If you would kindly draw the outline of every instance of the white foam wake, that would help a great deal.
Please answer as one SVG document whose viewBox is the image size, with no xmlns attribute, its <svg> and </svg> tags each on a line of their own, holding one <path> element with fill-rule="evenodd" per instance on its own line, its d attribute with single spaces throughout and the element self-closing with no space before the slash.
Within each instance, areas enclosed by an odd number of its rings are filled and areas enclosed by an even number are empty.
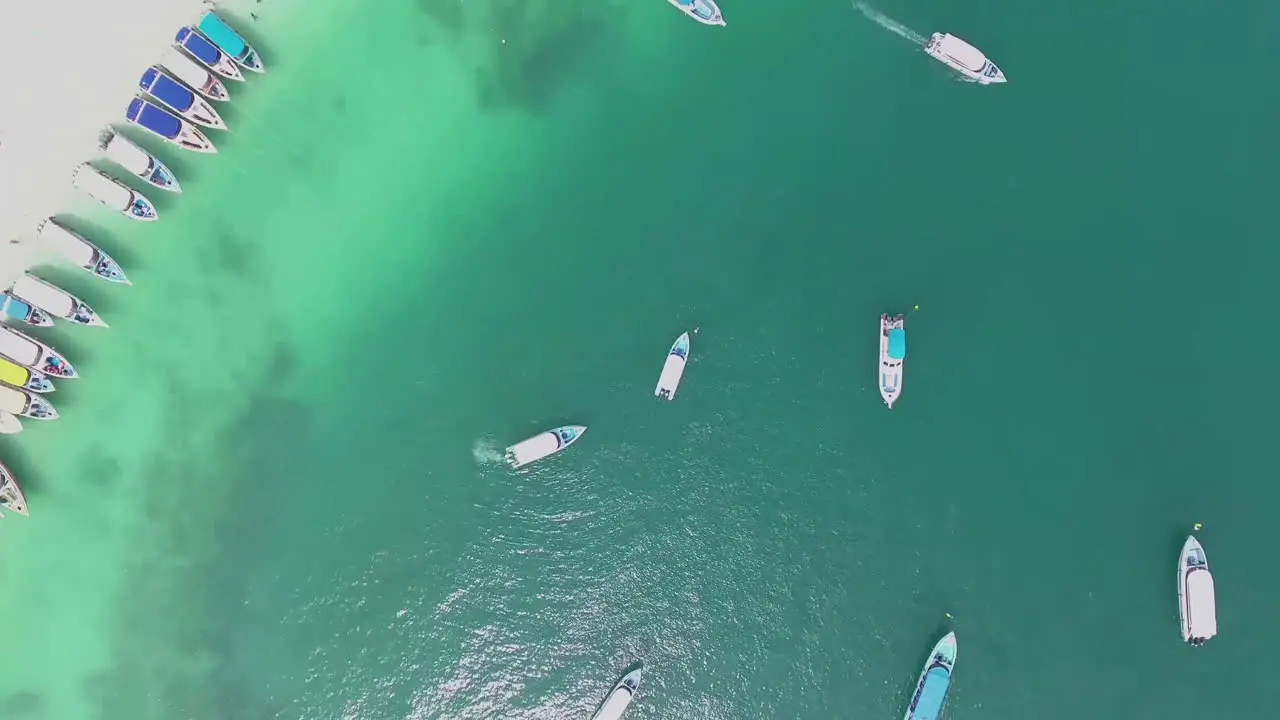
<svg viewBox="0 0 1280 720">
<path fill-rule="evenodd" d="M 472 449 L 473 457 L 477 463 L 490 464 L 504 461 L 504 455 L 497 447 L 493 440 L 486 438 L 481 438 L 476 441 Z"/>
<path fill-rule="evenodd" d="M 926 44 L 927 38 L 863 2 L 855 1 L 852 6 L 873 22 L 907 40 L 922 46 Z"/>
</svg>

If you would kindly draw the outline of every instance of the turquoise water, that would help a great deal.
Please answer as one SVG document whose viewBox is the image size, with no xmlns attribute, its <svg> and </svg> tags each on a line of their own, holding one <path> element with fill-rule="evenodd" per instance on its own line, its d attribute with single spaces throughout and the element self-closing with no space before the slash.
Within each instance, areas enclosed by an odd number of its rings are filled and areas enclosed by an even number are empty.
<svg viewBox="0 0 1280 720">
<path fill-rule="evenodd" d="M 1277 350 L 1264 318 L 1277 251 L 1264 231 L 1265 159 L 1278 149 L 1267 122 L 1278 110 L 1261 34 L 1278 12 L 1180 4 L 1163 8 L 912 4 L 877 8 L 918 31 L 951 30 L 982 47 L 1011 77 L 1004 88 L 968 86 L 844 2 L 794 7 L 724 2 L 727 29 L 702 28 L 663 3 L 443 2 L 296 5 L 270 0 L 226 13 L 263 54 L 268 73 L 237 86 L 215 157 L 158 150 L 184 184 L 181 197 L 157 197 L 162 221 L 143 227 L 85 204 L 70 217 L 123 264 L 135 287 L 115 288 L 63 267 L 40 272 L 98 308 L 112 329 L 58 328 L 51 337 L 84 374 L 52 396 L 65 417 L 3 440 L 0 453 L 25 484 L 33 515 L 2 521 L 0 718 L 586 718 L 628 666 L 643 662 L 645 678 L 628 718 L 898 717 L 933 642 L 951 628 L 961 646 L 949 718 L 1222 717 L 1249 709 L 1277 635 L 1267 614 L 1280 587 L 1266 569 L 1279 544 L 1270 529 L 1270 358 Z M 1217 579 L 1221 636 L 1196 651 L 1180 643 L 1173 571 L 1181 543 L 1196 521 Z M 903 398 L 888 412 L 875 391 L 877 316 L 914 308 Z M 506 444 L 570 421 L 590 428 L 569 452 L 516 474 L 498 461 Z M 670 341 L 695 325 L 691 363 L 674 403 L 650 395 Z"/>
</svg>

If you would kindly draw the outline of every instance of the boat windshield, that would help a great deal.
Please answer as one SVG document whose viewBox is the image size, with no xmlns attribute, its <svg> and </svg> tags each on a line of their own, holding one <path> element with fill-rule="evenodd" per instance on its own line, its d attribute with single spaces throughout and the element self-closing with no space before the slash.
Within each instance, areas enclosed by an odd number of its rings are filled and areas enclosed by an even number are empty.
<svg viewBox="0 0 1280 720">
<path fill-rule="evenodd" d="M 888 331 L 888 354 L 891 359 L 900 360 L 905 357 L 905 330 L 901 328 L 895 328 Z"/>
<path fill-rule="evenodd" d="M 912 720 L 935 720 L 939 715 L 949 687 L 951 673 L 941 666 L 935 666 L 929 670 L 924 679 L 923 687 L 913 709 L 911 716 Z"/>
</svg>

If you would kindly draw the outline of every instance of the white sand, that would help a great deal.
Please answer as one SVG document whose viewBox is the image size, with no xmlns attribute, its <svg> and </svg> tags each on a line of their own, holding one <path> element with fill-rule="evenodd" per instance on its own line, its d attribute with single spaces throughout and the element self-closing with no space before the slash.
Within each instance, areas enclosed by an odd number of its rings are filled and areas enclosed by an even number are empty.
<svg viewBox="0 0 1280 720">
<path fill-rule="evenodd" d="M 54 0 L 23 2 L 0 27 L 0 155 L 0 288 L 7 287 L 33 260 L 30 243 L 36 223 L 58 211 L 71 195 L 70 176 L 76 164 L 99 156 L 96 137 L 105 123 L 122 121 L 125 108 L 136 91 L 140 74 L 169 46 L 178 28 L 195 21 L 206 6 L 199 0 Z M 23 245 L 8 243 L 21 238 Z"/>
</svg>

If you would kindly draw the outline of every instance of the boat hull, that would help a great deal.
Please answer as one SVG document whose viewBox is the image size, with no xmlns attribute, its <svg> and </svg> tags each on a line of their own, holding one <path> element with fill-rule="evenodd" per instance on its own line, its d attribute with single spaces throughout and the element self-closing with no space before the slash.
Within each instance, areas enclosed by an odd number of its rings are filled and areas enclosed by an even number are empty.
<svg viewBox="0 0 1280 720">
<path fill-rule="evenodd" d="M 5 292 L 0 297 L 0 314 L 26 323 L 38 327 L 51 327 L 55 324 L 51 316 L 44 311 L 10 292 Z"/>
<path fill-rule="evenodd" d="M 618 720 L 634 698 L 641 680 L 641 669 L 637 668 L 628 673 L 614 686 L 605 700 L 593 715 L 591 720 Z"/>
<path fill-rule="evenodd" d="M 230 98 L 226 85 L 204 66 L 175 48 L 168 48 L 160 61 L 160 65 L 188 86 L 208 99 L 219 102 L 228 102 Z"/>
<path fill-rule="evenodd" d="M 505 454 L 506 462 L 514 468 L 519 469 L 531 463 L 563 450 L 576 442 L 586 430 L 586 426 L 562 426 L 536 435 L 507 448 Z"/>
<path fill-rule="evenodd" d="M 24 428 L 16 416 L 4 412 L 0 412 L 0 434 L 9 435 L 18 434 L 22 432 Z"/>
<path fill-rule="evenodd" d="M 19 515 L 28 516 L 28 510 L 25 496 L 12 471 L 0 462 L 0 506 Z M 0 421 L 0 425 L 4 425 L 4 421 Z"/>
<path fill-rule="evenodd" d="M 123 271 L 115 260 L 82 235 L 62 225 L 51 217 L 40 224 L 37 231 L 40 240 L 68 261 L 93 275 L 109 282 L 131 285 Z"/>
<path fill-rule="evenodd" d="M 973 46 L 955 36 L 944 33 L 934 33 L 924 49 L 927 54 L 957 72 L 966 81 L 984 85 L 1005 83 L 1007 79 L 999 67 Z"/>
<path fill-rule="evenodd" d="M 195 27 L 207 39 L 239 64 L 242 68 L 258 73 L 263 73 L 265 69 L 257 51 L 249 45 L 239 33 L 212 11 L 206 11 L 197 22 Z"/>
<path fill-rule="evenodd" d="M 170 76 L 157 66 L 150 66 L 143 74 L 139 82 L 139 89 L 153 97 L 176 114 L 198 125 L 213 129 L 226 130 L 226 125 L 220 115 L 207 100 Z"/>
<path fill-rule="evenodd" d="M 158 213 L 149 199 L 126 185 L 87 164 L 81 164 L 73 175 L 72 184 L 95 200 L 107 207 L 115 210 L 132 219 L 142 221 L 153 221 L 158 219 Z"/>
<path fill-rule="evenodd" d="M 50 379 L 40 371 L 29 368 L 0 354 L 0 382 L 16 387 L 42 394 L 52 392 L 56 389 Z"/>
<path fill-rule="evenodd" d="M 23 389 L 0 383 L 0 411 L 14 415 L 39 420 L 53 420 L 58 418 L 58 413 L 50 401 L 43 397 Z"/>
<path fill-rule="evenodd" d="M 245 80 L 234 60 L 190 26 L 180 29 L 175 36 L 174 46 L 186 52 L 197 61 L 224 78 L 240 81 Z"/>
<path fill-rule="evenodd" d="M 721 12 L 714 0 L 668 0 L 668 2 L 689 17 L 702 24 L 712 26 L 726 26 L 725 22 Z"/>
<path fill-rule="evenodd" d="M 210 154 L 218 152 L 211 140 L 192 124 L 142 97 L 135 97 L 130 103 L 126 111 L 125 118 L 128 122 L 139 126 L 170 143 L 190 151 Z"/>
<path fill-rule="evenodd" d="M 1180 618 L 1182 635 L 1185 642 L 1198 646 L 1217 635 L 1215 587 L 1205 552 L 1194 536 L 1189 536 L 1179 555 L 1177 580 Z"/>
<path fill-rule="evenodd" d="M 181 192 L 181 187 L 175 174 L 160 160 L 113 130 L 108 129 L 101 133 L 99 147 L 106 157 L 154 187 L 171 192 Z"/>
<path fill-rule="evenodd" d="M 689 333 L 686 332 L 679 336 L 670 349 L 655 389 L 654 395 L 669 401 L 674 398 L 686 366 L 689 354 L 691 350 Z"/>
<path fill-rule="evenodd" d="M 935 646 L 919 677 L 911 700 L 903 720 L 934 720 L 940 715 L 947 696 L 958 653 L 958 645 L 954 633 L 948 633 Z"/>
<path fill-rule="evenodd" d="M 0 354 L 26 367 L 56 378 L 65 379 L 79 378 L 77 370 L 62 356 L 48 345 L 6 325 L 0 324 Z"/>
<path fill-rule="evenodd" d="M 91 307 L 70 293 L 27 273 L 19 278 L 12 291 L 15 296 L 28 302 L 56 317 L 64 319 L 76 324 L 90 326 L 108 327 Z"/>
<path fill-rule="evenodd" d="M 903 315 L 892 316 L 883 313 L 880 320 L 880 345 L 878 375 L 878 381 L 881 397 L 890 410 L 901 394 L 904 375 L 904 357 L 892 357 L 897 354 L 892 342 L 895 332 L 905 332 Z"/>
</svg>

